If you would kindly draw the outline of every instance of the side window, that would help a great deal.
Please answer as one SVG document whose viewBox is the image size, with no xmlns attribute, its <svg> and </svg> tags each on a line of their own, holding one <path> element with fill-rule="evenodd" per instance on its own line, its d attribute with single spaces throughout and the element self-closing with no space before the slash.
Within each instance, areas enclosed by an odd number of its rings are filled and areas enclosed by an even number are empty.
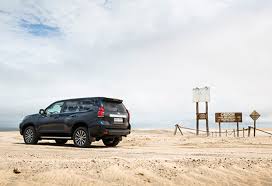
<svg viewBox="0 0 272 186">
<path fill-rule="evenodd" d="M 64 102 L 58 102 L 52 105 L 46 109 L 46 114 L 50 115 L 53 114 L 59 114 L 61 112 Z"/>
<path fill-rule="evenodd" d="M 79 102 L 79 111 L 84 112 L 84 111 L 88 111 L 94 107 L 94 101 L 90 100 L 83 100 Z"/>
<path fill-rule="evenodd" d="M 78 101 L 67 101 L 65 104 L 63 111 L 63 113 L 71 113 L 78 112 L 80 111 Z"/>
</svg>

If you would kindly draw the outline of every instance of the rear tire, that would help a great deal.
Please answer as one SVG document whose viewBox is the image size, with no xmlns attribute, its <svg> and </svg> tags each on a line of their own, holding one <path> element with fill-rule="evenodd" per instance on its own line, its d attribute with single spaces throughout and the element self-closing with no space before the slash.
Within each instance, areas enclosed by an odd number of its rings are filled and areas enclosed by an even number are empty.
<svg viewBox="0 0 272 186">
<path fill-rule="evenodd" d="M 78 147 L 85 148 L 90 146 L 91 144 L 90 139 L 89 141 L 89 136 L 88 131 L 86 127 L 79 127 L 74 131 L 73 136 L 74 145 Z"/>
<path fill-rule="evenodd" d="M 30 126 L 26 128 L 23 133 L 24 142 L 27 144 L 37 144 L 38 140 L 38 136 L 34 127 L 32 126 Z"/>
<path fill-rule="evenodd" d="M 118 145 L 121 140 L 119 137 L 114 137 L 116 138 L 108 138 L 102 139 L 103 142 L 105 146 L 110 147 L 114 147 Z"/>
<path fill-rule="evenodd" d="M 56 140 L 56 144 L 60 145 L 64 145 L 68 140 L 62 139 L 56 139 L 55 142 Z"/>
</svg>

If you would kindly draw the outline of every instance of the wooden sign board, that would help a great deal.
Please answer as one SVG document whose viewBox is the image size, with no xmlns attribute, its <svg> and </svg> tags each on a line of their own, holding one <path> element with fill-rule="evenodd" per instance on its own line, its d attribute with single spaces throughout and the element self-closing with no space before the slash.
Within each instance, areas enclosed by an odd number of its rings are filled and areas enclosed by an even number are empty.
<svg viewBox="0 0 272 186">
<path fill-rule="evenodd" d="M 224 113 L 215 113 L 215 120 L 217 123 L 226 122 L 242 122 L 242 113 L 226 112 Z"/>
<path fill-rule="evenodd" d="M 250 115 L 251 118 L 255 121 L 261 116 L 258 112 L 254 110 Z"/>
<path fill-rule="evenodd" d="M 202 120 L 206 120 L 208 118 L 207 115 L 208 117 L 207 113 L 198 113 L 197 115 L 197 119 Z"/>
</svg>

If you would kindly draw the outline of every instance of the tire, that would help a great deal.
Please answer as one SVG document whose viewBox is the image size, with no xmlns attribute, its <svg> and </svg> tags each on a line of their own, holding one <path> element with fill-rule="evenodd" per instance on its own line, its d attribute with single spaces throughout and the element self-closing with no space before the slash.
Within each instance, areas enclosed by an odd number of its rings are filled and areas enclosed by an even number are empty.
<svg viewBox="0 0 272 186">
<path fill-rule="evenodd" d="M 110 147 L 114 147 L 118 145 L 121 140 L 119 137 L 114 137 L 116 138 L 108 138 L 102 139 L 103 142 L 105 146 Z"/>
<path fill-rule="evenodd" d="M 24 142 L 27 144 L 37 144 L 38 140 L 38 136 L 34 127 L 32 126 L 30 126 L 26 128 L 23 133 Z"/>
<path fill-rule="evenodd" d="M 64 145 L 68 140 L 62 139 L 56 139 L 55 142 L 56 140 L 56 144 L 60 145 Z"/>
<path fill-rule="evenodd" d="M 90 146 L 91 144 L 90 140 L 89 139 L 88 131 L 86 127 L 79 127 L 74 131 L 73 136 L 74 145 L 77 147 L 85 148 Z"/>
</svg>

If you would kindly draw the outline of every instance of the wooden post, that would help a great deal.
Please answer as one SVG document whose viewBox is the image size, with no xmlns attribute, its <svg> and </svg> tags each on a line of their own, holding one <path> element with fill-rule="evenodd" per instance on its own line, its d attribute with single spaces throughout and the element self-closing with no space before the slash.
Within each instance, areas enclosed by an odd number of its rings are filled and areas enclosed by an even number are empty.
<svg viewBox="0 0 272 186">
<path fill-rule="evenodd" d="M 239 122 L 237 122 L 237 137 L 239 137 Z"/>
<path fill-rule="evenodd" d="M 254 120 L 254 138 L 256 135 L 256 120 Z"/>
<path fill-rule="evenodd" d="M 200 103 L 196 102 L 196 135 L 199 135 L 199 120 L 198 116 L 199 112 L 199 104 Z"/>
<path fill-rule="evenodd" d="M 235 129 L 233 129 L 234 138 L 235 137 L 236 137 L 235 133 Z"/>
<path fill-rule="evenodd" d="M 227 130 L 225 131 L 226 133 L 226 138 L 227 136 Z"/>
<path fill-rule="evenodd" d="M 213 131 L 212 133 L 212 138 L 213 136 Z"/>
<path fill-rule="evenodd" d="M 221 122 L 219 122 L 219 135 L 221 138 Z"/>
<path fill-rule="evenodd" d="M 182 136 L 184 134 L 182 132 L 179 125 L 177 125 L 177 127 L 179 130 Z"/>
<path fill-rule="evenodd" d="M 249 125 L 248 127 L 248 137 L 250 137 L 250 131 L 251 127 Z"/>
<path fill-rule="evenodd" d="M 176 135 L 177 129 L 177 125 L 178 127 L 177 123 L 175 126 L 174 135 Z"/>
<path fill-rule="evenodd" d="M 208 102 L 206 102 L 206 128 L 207 136 L 209 136 L 209 131 L 208 118 Z"/>
<path fill-rule="evenodd" d="M 245 132 L 245 129 L 243 127 L 243 137 L 245 137 L 245 133 L 244 135 Z"/>
</svg>

